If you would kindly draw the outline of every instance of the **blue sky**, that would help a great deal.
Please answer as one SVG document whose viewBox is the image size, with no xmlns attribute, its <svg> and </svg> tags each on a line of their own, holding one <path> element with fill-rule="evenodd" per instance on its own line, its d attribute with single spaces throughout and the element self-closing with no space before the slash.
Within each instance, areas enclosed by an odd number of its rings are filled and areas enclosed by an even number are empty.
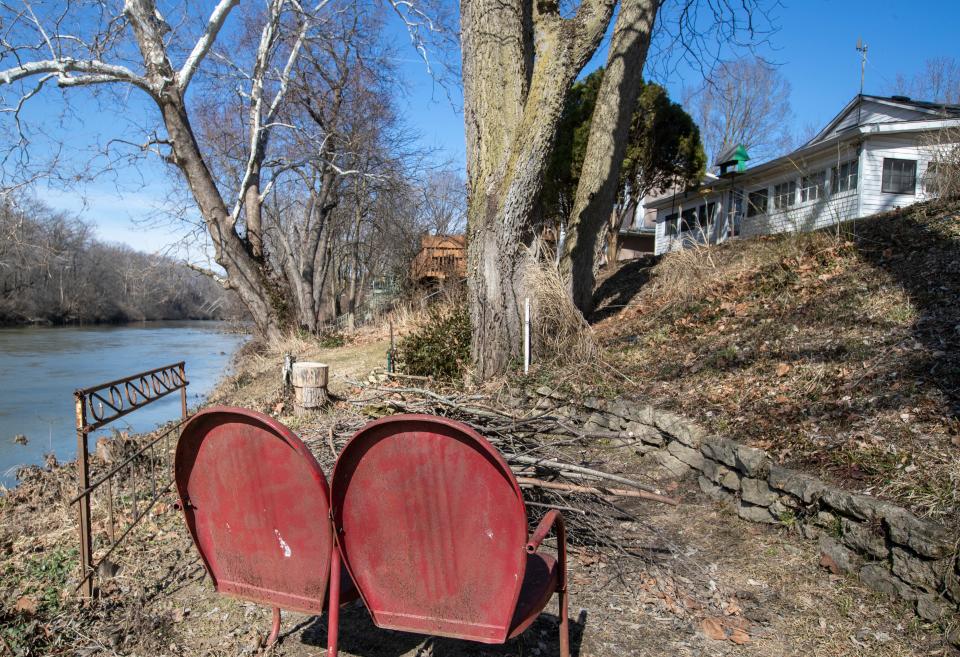
<svg viewBox="0 0 960 657">
<path fill-rule="evenodd" d="M 960 55 L 956 34 L 960 19 L 960 2 L 921 0 L 906 3 L 884 0 L 786 0 L 775 13 L 779 29 L 760 53 L 780 66 L 780 71 L 792 86 L 793 131 L 801 134 L 826 123 L 858 92 L 860 64 L 855 44 L 859 35 L 869 46 L 865 89 L 866 93 L 889 94 L 898 73 L 910 75 L 921 70 L 928 57 Z M 168 226 L 151 228 L 135 221 L 171 195 L 171 179 L 158 164 L 150 164 L 136 175 L 124 174 L 115 180 L 101 179 L 84 186 L 85 201 L 78 194 L 54 190 L 41 192 L 53 206 L 78 213 L 97 224 L 97 232 L 103 239 L 124 242 L 143 250 L 158 250 L 178 237 Z M 464 161 L 464 139 L 459 89 L 451 89 L 453 100 L 431 77 L 413 48 L 400 49 L 398 65 L 407 82 L 407 91 L 398 101 L 401 112 L 420 136 L 423 145 L 437 150 L 437 157 L 462 168 Z M 31 110 L 33 120 L 56 118 L 77 129 L 76 144 L 89 144 L 116 132 L 125 112 L 83 116 L 81 101 L 74 101 L 78 114 L 61 119 L 52 93 L 39 108 Z M 700 85 L 699 73 L 681 68 L 663 82 L 674 99 L 682 98 L 682 88 Z M 132 117 L 151 109 L 133 95 L 127 99 Z M 398 40 L 409 41 L 398 21 L 391 29 Z M 598 53 L 591 67 L 603 62 L 603 53 Z"/>
</svg>

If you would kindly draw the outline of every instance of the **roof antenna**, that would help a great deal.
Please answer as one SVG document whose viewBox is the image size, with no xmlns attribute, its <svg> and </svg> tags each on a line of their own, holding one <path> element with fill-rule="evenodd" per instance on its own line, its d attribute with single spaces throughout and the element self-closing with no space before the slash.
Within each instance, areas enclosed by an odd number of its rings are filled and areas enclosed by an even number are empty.
<svg viewBox="0 0 960 657">
<path fill-rule="evenodd" d="M 865 69 L 867 58 L 867 54 L 868 46 L 863 41 L 861 37 L 858 37 L 856 45 L 856 49 L 861 55 L 861 67 L 860 88 L 858 100 L 858 117 L 857 124 L 859 127 L 860 124 L 862 101 L 864 85 Z"/>
</svg>

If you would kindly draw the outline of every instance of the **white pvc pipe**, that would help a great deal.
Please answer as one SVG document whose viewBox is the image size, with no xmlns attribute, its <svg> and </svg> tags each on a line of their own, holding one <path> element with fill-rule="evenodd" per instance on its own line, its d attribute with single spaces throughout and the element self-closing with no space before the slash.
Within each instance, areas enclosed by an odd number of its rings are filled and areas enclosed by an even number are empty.
<svg viewBox="0 0 960 657">
<path fill-rule="evenodd" d="M 524 340 L 524 373 L 529 374 L 530 358 L 530 302 L 529 298 L 525 298 Z"/>
</svg>

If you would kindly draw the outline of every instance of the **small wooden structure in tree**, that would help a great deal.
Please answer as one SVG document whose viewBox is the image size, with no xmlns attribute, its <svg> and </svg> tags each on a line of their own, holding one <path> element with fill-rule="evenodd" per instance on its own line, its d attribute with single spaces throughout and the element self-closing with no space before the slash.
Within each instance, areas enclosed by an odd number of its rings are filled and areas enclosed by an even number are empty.
<svg viewBox="0 0 960 657">
<path fill-rule="evenodd" d="M 329 403 L 328 387 L 328 365 L 317 362 L 304 361 L 292 363 L 291 380 L 294 389 L 295 399 L 295 414 L 303 415 L 313 410 L 320 408 Z"/>
<path fill-rule="evenodd" d="M 462 278 L 466 276 L 466 252 L 465 237 L 461 235 L 424 235 L 421 241 L 421 249 L 414 259 L 411 266 L 411 276 L 414 282 L 421 285 L 429 285 L 439 283 L 449 278 Z"/>
</svg>

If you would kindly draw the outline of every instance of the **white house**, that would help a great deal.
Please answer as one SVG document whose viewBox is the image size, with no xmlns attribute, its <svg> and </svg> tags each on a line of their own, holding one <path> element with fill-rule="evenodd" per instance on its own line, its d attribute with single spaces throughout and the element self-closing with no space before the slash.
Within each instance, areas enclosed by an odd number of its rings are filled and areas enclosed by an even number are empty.
<svg viewBox="0 0 960 657">
<path fill-rule="evenodd" d="M 928 199 L 933 190 L 932 144 L 949 139 L 948 135 L 960 134 L 960 106 L 915 101 L 903 96 L 885 97 L 858 95 L 810 141 L 787 155 L 741 171 L 730 171 L 719 178 L 707 179 L 695 189 L 659 198 L 647 205 L 648 212 L 656 211 L 654 253 L 661 254 L 695 243 L 714 243 L 733 238 L 792 231 L 808 231 Z"/>
</svg>

